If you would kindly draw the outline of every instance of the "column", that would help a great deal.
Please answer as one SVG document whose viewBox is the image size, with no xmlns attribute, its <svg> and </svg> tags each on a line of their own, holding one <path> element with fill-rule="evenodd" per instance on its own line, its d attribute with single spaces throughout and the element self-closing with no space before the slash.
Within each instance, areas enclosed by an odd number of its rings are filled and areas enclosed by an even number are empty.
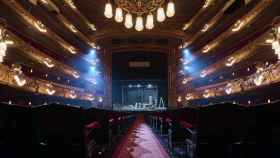
<svg viewBox="0 0 280 158">
<path fill-rule="evenodd" d="M 175 49 L 170 49 L 169 53 L 168 54 L 168 106 L 166 107 L 171 108 L 176 108 L 176 83 L 177 71 L 178 59 L 177 61 L 178 54 L 178 50 L 174 48 Z"/>
<path fill-rule="evenodd" d="M 108 51 L 105 49 L 104 49 L 100 52 L 102 52 L 102 61 L 104 68 L 104 75 L 105 73 L 104 82 L 104 106 L 107 106 L 104 108 L 113 108 L 112 101 L 112 53 Z"/>
</svg>

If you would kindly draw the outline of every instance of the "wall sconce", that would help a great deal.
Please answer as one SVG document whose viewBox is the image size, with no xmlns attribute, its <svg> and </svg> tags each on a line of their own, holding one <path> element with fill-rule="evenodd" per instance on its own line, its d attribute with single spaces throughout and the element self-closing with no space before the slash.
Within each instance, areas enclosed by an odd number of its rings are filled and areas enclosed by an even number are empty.
<svg viewBox="0 0 280 158">
<path fill-rule="evenodd" d="M 45 58 L 44 61 L 43 61 L 45 65 L 49 68 L 52 68 L 56 65 L 54 65 L 52 60 L 48 58 Z"/>
<path fill-rule="evenodd" d="M 234 25 L 232 31 L 233 32 L 237 32 L 238 31 L 244 26 L 245 22 L 241 20 L 238 20 Z"/>
<path fill-rule="evenodd" d="M 72 9 L 76 10 L 77 8 L 72 0 L 65 0 L 65 1 Z"/>
<path fill-rule="evenodd" d="M 229 95 L 233 93 L 233 85 L 230 83 L 228 83 L 225 88 L 226 95 L 227 94 Z"/>
<path fill-rule="evenodd" d="M 209 90 L 205 90 L 207 91 L 204 91 L 203 96 L 205 98 L 209 98 L 210 97 Z"/>
<path fill-rule="evenodd" d="M 77 54 L 77 52 L 74 47 L 70 46 L 67 47 L 67 48 L 70 53 L 73 54 Z"/>
<path fill-rule="evenodd" d="M 188 83 L 188 79 L 184 78 L 186 79 L 183 79 L 182 84 L 184 84 L 184 85 Z"/>
<path fill-rule="evenodd" d="M 185 31 L 186 30 L 190 27 L 190 23 L 186 23 L 186 25 L 185 23 L 182 29 L 183 30 Z"/>
<path fill-rule="evenodd" d="M 204 70 L 200 73 L 200 77 L 203 78 L 207 76 L 207 72 Z"/>
<path fill-rule="evenodd" d="M 88 44 L 92 46 L 93 49 L 95 49 L 99 50 L 101 48 L 94 42 L 89 42 Z"/>
<path fill-rule="evenodd" d="M 21 79 L 18 75 L 15 75 L 13 76 L 15 81 L 16 81 L 17 85 L 21 87 L 25 85 L 26 84 L 26 80 L 25 79 Z"/>
<path fill-rule="evenodd" d="M 46 84 L 47 87 L 46 90 L 49 95 L 51 95 L 55 94 L 56 91 L 53 89 L 53 85 L 51 84 Z"/>
<path fill-rule="evenodd" d="M 94 101 L 95 99 L 95 97 L 91 94 L 89 94 L 87 98 L 89 101 Z"/>
<path fill-rule="evenodd" d="M 202 8 L 205 9 L 208 7 L 209 7 L 213 0 L 206 0 Z"/>
<path fill-rule="evenodd" d="M 185 99 L 188 101 L 194 99 L 194 96 L 193 95 L 189 93 L 189 94 L 186 95 Z"/>
<path fill-rule="evenodd" d="M 97 30 L 95 25 L 93 24 L 89 24 L 89 28 L 90 27 L 92 31 L 96 31 Z"/>
<path fill-rule="evenodd" d="M 12 74 L 13 78 L 18 86 L 20 87 L 24 86 L 27 82 L 26 79 L 21 78 L 23 77 L 23 76 L 21 68 L 21 66 L 17 65 L 12 65 Z"/>
<path fill-rule="evenodd" d="M 46 27 L 42 22 L 37 20 L 38 21 L 33 21 L 33 24 L 35 28 L 39 31 L 43 33 L 46 33 L 47 31 Z"/>
<path fill-rule="evenodd" d="M 209 45 L 207 45 L 203 47 L 202 52 L 205 53 L 206 53 L 211 49 Z"/>
<path fill-rule="evenodd" d="M 256 86 L 258 86 L 262 85 L 263 82 L 265 78 L 263 74 L 261 72 L 260 74 L 256 74 L 255 79 L 254 77 L 254 82 Z"/>
<path fill-rule="evenodd" d="M 77 97 L 77 95 L 74 90 L 71 90 L 69 96 L 71 99 L 76 99 Z"/>
<path fill-rule="evenodd" d="M 76 79 L 80 78 L 80 76 L 78 72 L 74 71 L 72 74 L 74 78 L 75 77 Z"/>
<path fill-rule="evenodd" d="M 205 24 L 202 30 L 201 31 L 201 32 L 205 32 L 210 28 L 208 24 Z"/>
<path fill-rule="evenodd" d="M 226 64 L 224 64 L 228 67 L 230 67 L 234 65 L 236 61 L 236 58 L 232 57 L 230 57 L 229 59 L 228 57 Z"/>
<path fill-rule="evenodd" d="M 77 33 L 78 32 L 77 28 L 73 25 L 72 24 L 68 27 L 70 28 L 72 32 Z"/>
</svg>

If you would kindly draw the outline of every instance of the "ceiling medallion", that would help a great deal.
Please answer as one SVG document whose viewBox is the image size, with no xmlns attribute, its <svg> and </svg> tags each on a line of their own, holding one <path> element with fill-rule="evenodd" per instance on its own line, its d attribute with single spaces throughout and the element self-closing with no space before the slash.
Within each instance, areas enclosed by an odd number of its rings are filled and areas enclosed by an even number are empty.
<svg viewBox="0 0 280 158">
<path fill-rule="evenodd" d="M 165 21 L 166 17 L 173 17 L 175 14 L 175 5 L 173 1 L 174 0 L 169 0 L 166 6 L 166 12 L 164 8 L 163 8 L 167 1 L 168 0 L 115 0 L 113 1 L 116 6 L 115 13 L 114 15 L 113 11 L 113 7 L 109 0 L 108 1 L 105 5 L 105 9 L 104 14 L 106 18 L 110 19 L 114 17 L 115 21 L 119 23 L 120 23 L 124 22 L 125 28 L 130 29 L 134 27 L 136 31 L 143 31 L 145 26 L 146 29 L 150 30 L 154 28 L 154 16 L 158 22 L 162 22 Z M 144 17 L 146 21 L 144 26 Z"/>
</svg>

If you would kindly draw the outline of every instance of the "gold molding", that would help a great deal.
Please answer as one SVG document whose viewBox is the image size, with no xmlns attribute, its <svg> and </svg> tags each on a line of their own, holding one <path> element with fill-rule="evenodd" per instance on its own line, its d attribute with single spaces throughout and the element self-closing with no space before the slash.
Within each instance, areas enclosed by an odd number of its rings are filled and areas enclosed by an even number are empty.
<svg viewBox="0 0 280 158">
<path fill-rule="evenodd" d="M 195 55 L 193 59 L 188 61 L 187 64 L 188 64 L 196 59 L 204 53 L 206 53 L 205 54 L 210 52 L 219 45 L 220 45 L 220 43 L 230 36 L 234 34 L 243 29 L 253 22 L 259 13 L 260 13 L 266 8 L 274 1 L 272 0 L 260 0 L 256 6 L 254 8 L 241 18 L 239 19 L 224 32 L 218 36 L 213 40 L 204 45 L 205 46 L 194 53 L 195 54 L 201 54 L 199 55 Z M 237 27 L 239 28 L 238 31 L 233 31 L 233 29 L 237 28 Z M 237 24 L 239 23 L 240 25 Z M 242 27 L 241 25 L 242 23 Z"/>
<path fill-rule="evenodd" d="M 46 95 L 50 95 L 46 90 L 46 86 L 47 84 L 51 84 L 56 91 L 55 94 L 51 95 L 72 99 L 66 95 L 70 92 L 68 91 L 75 91 L 77 95 L 77 99 L 86 100 L 90 101 L 91 100 L 87 99 L 89 95 L 93 95 L 89 93 L 88 93 L 83 89 L 65 85 L 60 84 L 40 79 L 38 79 L 32 78 L 23 74 L 21 74 L 21 78 L 23 78 L 26 82 L 26 84 L 19 86 L 15 81 L 13 77 L 15 75 L 13 69 L 5 65 L 1 64 L 0 65 L 0 84 L 6 85 L 14 88 L 18 88 L 27 91 L 35 93 L 38 93 Z"/>
<path fill-rule="evenodd" d="M 76 48 L 75 48 L 69 43 L 62 38 L 64 37 L 61 37 L 54 32 L 50 29 L 45 26 L 44 24 L 40 25 L 42 27 L 44 26 L 45 31 L 39 31 L 38 28 L 39 25 L 36 25 L 37 22 L 41 22 L 37 19 L 24 8 L 15 0 L 8 0 L 6 1 L 2 1 L 7 5 L 23 18 L 28 24 L 32 26 L 37 30 L 48 37 L 48 38 L 53 39 L 59 43 L 59 45 L 69 52 L 71 54 L 76 54 L 77 52 Z"/>
</svg>

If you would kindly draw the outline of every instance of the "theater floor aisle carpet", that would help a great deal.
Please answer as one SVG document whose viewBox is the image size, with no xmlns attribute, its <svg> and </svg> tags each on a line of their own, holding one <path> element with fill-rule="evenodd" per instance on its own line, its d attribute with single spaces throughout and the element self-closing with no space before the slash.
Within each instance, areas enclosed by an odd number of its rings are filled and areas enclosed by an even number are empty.
<svg viewBox="0 0 280 158">
<path fill-rule="evenodd" d="M 123 139 L 121 143 L 117 148 L 113 155 L 113 158 L 170 158 L 159 141 L 156 137 L 151 129 L 144 121 L 144 118 L 141 114 L 136 120 Z"/>
</svg>

